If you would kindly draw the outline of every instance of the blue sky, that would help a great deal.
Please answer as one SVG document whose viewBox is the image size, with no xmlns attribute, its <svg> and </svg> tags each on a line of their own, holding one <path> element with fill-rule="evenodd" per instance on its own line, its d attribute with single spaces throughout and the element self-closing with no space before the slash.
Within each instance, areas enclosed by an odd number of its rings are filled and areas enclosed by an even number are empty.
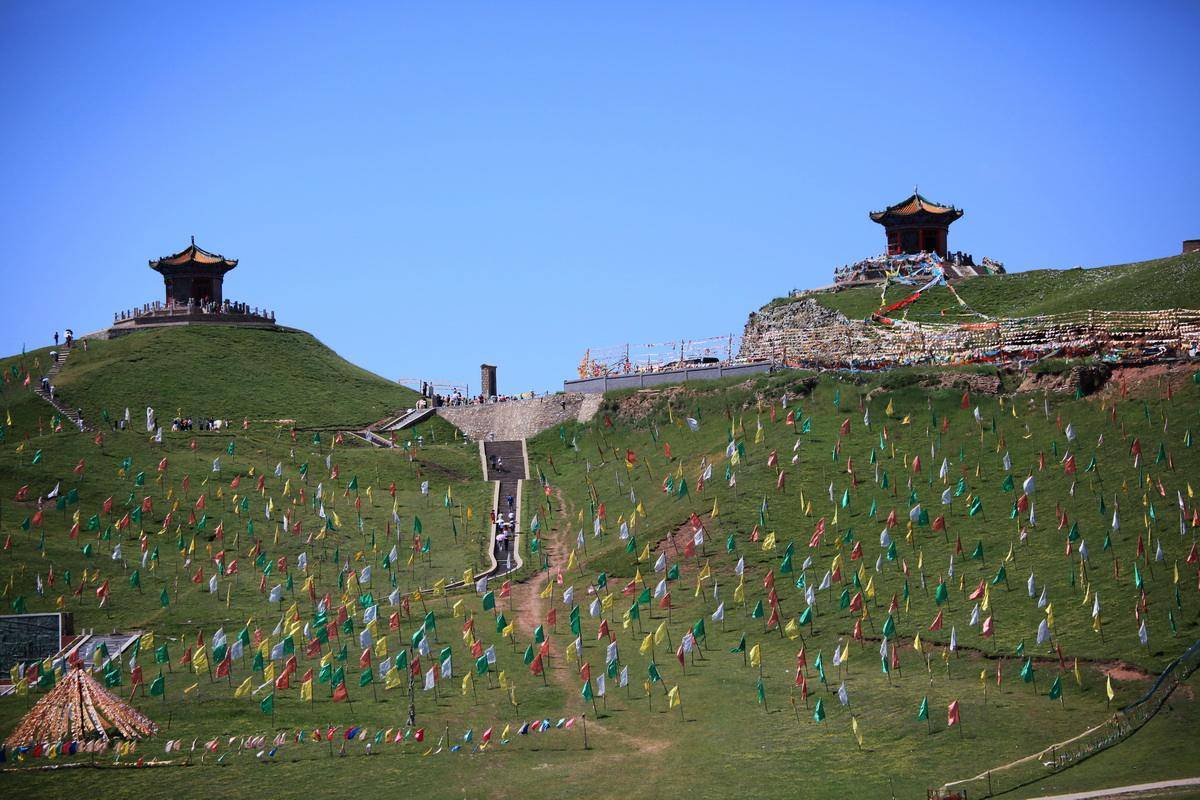
<svg viewBox="0 0 1200 800">
<path fill-rule="evenodd" d="M 967 211 L 951 232 L 951 247 L 1002 260 L 1012 269 L 1119 263 L 1178 253 L 1182 239 L 1200 237 L 1200 47 L 1200 3 L 1014 3 L 999 4 L 601 3 L 38 3 L 0 5 L 0 226 L 6 306 L 0 338 L 3 353 L 45 344 L 55 329 L 95 330 L 109 323 L 114 310 L 161 297 L 161 281 L 146 262 L 196 242 L 242 262 L 226 281 L 226 296 L 277 309 L 280 322 L 309 330 L 349 359 L 386 376 L 478 383 L 479 362 L 498 363 L 501 391 L 555 388 L 573 374 L 585 348 L 739 333 L 749 312 L 791 288 L 828 284 L 833 267 L 881 251 L 884 237 L 866 213 L 902 199 L 913 189 Z"/>
</svg>

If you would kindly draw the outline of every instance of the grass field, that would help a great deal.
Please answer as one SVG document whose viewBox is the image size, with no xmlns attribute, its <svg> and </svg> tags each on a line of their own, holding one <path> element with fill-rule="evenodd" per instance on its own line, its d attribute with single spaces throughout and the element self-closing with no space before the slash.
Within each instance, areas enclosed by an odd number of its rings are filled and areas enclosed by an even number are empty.
<svg viewBox="0 0 1200 800">
<path fill-rule="evenodd" d="M 175 415 L 236 420 L 293 420 L 299 425 L 361 426 L 412 406 L 418 396 L 413 391 L 349 363 L 307 333 L 218 326 L 189 326 L 153 329 L 107 341 L 90 342 L 87 352 L 77 346 L 56 381 L 57 389 L 69 402 L 84 408 L 85 418 L 96 421 L 104 410 L 115 418 L 128 407 L 133 417 L 143 419 L 146 405 L 154 405 L 160 419 L 171 420 Z M 48 347 L 28 355 L 48 365 Z"/>
<path fill-rule="evenodd" d="M 975 278 L 957 284 L 956 289 L 964 301 L 978 312 L 995 317 L 1013 317 L 1060 313 L 1085 309 L 1139 311 L 1167 308 L 1200 308 L 1200 255 L 1193 253 L 1131 264 L 1088 269 L 1038 270 Z M 864 319 L 881 306 L 879 288 L 860 287 L 837 292 L 825 292 L 812 296 L 822 305 L 841 312 L 851 319 Z M 920 301 L 908 309 L 908 319 L 915 321 L 953 321 L 966 316 L 946 287 L 935 287 L 924 294 Z M 892 285 L 886 295 L 887 304 L 897 301 L 911 294 L 912 287 Z M 788 302 L 780 298 L 775 304 Z"/>
<path fill-rule="evenodd" d="M 1190 373 L 1176 371 L 1169 401 L 1159 381 L 1109 388 L 1089 398 L 963 396 L 962 389 L 926 389 L 916 379 L 880 384 L 784 372 L 755 379 L 608 396 L 594 422 L 549 430 L 529 442 L 531 481 L 526 483 L 524 556 L 531 568 L 496 593 L 496 609 L 471 589 L 434 596 L 429 587 L 478 563 L 490 488 L 480 480 L 477 449 L 434 427 L 408 452 L 356 448 L 263 422 L 226 434 L 174 434 L 157 446 L 142 433 L 108 434 L 101 448 L 87 434 L 38 432 L 37 421 L 48 407 L 11 383 L 2 398 L 14 416 L 0 454 L 3 601 L 32 611 L 68 607 L 78 627 L 150 630 L 169 651 L 164 698 L 136 695 L 133 702 L 170 730 L 142 745 L 136 755 L 192 764 L 141 770 L 32 772 L 44 759 L 26 759 L 0 779 L 13 792 L 39 798 L 86 791 L 109 797 L 290 793 L 309 795 L 472 797 L 654 796 L 682 790 L 697 795 L 910 797 L 1072 736 L 1146 691 L 1152 676 L 1200 635 L 1196 567 L 1186 562 L 1194 537 L 1199 391 Z M 1197 719 L 1194 678 L 1150 725 L 1112 751 L 1010 796 L 1188 775 Z M 291 634 L 299 667 L 288 689 L 276 688 L 274 716 L 260 708 L 271 687 L 239 699 L 238 686 L 265 682 L 249 648 L 220 681 L 179 661 L 218 629 L 275 647 Z M 407 726 L 408 683 L 387 690 L 379 661 L 408 654 L 417 631 L 436 641 L 422 660 L 414 693 L 417 724 Z M 46 508 L 41 527 L 21 525 L 34 507 L 13 499 L 24 484 L 36 495 L 74 485 L 79 459 L 86 461 L 76 503 Z M 316 680 L 313 702 L 300 701 L 300 677 L 323 662 L 344 670 L 351 703 L 333 703 L 330 684 Z M 296 743 L 297 732 L 363 726 L 366 740 Z M 302 587 L 309 576 L 316 596 L 348 617 L 321 643 L 317 603 Z M 9 730 L 43 689 L 0 700 L 0 729 Z M 453 676 L 424 692 L 422 678 L 447 647 Z M 241 562 L 238 576 L 219 575 L 216 596 L 207 585 L 221 549 Z M 341 523 L 323 535 L 313 496 L 317 482 Z M 282 558 L 295 582 L 277 604 L 268 600 Z M 162 753 L 167 737 L 200 742 L 190 759 Z M 286 743 L 239 749 L 230 737 L 282 735 Z M 123 531 L 115 525 L 146 496 L 154 510 Z M 542 675 L 529 669 L 540 626 L 549 650 Z M 1050 642 L 1037 643 L 1043 590 L 1053 619 Z M 364 662 L 364 612 L 376 602 L 380 612 Z M 1015 506 L 1031 474 L 1036 522 Z M 201 492 L 208 498 L 206 527 L 187 520 Z M 550 719 L 548 732 L 518 735 L 522 721 Z M 414 516 L 433 545 L 427 555 L 414 540 Z M 947 727 L 947 705 L 959 701 L 962 726 Z M 151 680 L 161 668 L 144 652 L 139 662 Z M 116 692 L 131 693 L 128 658 Z M 1135 610 L 1147 622 L 1147 645 L 1140 644 Z M 677 653 L 688 631 L 697 632 L 692 652 Z M 611 666 L 602 625 L 618 646 Z M 1099 594 L 1101 633 L 1093 629 L 1092 608 Z M 585 662 L 596 707 L 583 696 Z M 110 599 L 100 608 L 96 591 L 107 579 Z M 1115 674 L 1113 704 L 1105 696 L 1107 674 Z M 396 482 L 398 524 L 386 487 Z M 354 579 L 370 563 L 374 576 L 359 586 Z M 285 509 L 302 530 L 281 529 Z M 84 530 L 69 538 L 76 508 Z M 391 607 L 393 586 L 409 606 Z M 395 543 L 399 564 L 382 562 Z M 490 646 L 495 663 L 475 661 Z M 1062 700 L 1047 697 L 1057 678 Z M 140 567 L 141 551 L 159 555 Z M 917 718 L 924 697 L 930 720 Z"/>
</svg>

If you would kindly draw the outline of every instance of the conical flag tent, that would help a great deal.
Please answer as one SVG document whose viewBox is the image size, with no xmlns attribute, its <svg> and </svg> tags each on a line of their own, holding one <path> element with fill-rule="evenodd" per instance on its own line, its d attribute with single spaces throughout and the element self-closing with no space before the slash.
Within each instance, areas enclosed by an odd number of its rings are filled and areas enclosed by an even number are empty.
<svg viewBox="0 0 1200 800">
<path fill-rule="evenodd" d="M 119 698 L 107 691 L 82 669 L 74 668 L 28 712 L 4 743 L 9 748 L 47 743 L 75 741 L 145 738 L 157 732 L 158 726 Z"/>
</svg>

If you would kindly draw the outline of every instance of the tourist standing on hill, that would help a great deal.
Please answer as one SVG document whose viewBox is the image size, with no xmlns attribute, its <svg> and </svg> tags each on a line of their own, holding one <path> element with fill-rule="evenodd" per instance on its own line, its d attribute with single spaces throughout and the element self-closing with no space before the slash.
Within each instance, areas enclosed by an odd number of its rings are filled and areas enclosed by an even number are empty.
<svg viewBox="0 0 1200 800">
<path fill-rule="evenodd" d="M 56 349 L 59 343 L 59 332 L 56 329 L 53 336 Z"/>
</svg>

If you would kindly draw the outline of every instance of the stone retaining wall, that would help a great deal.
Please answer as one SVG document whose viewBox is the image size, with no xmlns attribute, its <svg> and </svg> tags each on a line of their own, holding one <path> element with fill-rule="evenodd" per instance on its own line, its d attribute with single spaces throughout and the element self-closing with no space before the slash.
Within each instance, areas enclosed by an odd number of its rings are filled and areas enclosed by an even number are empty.
<svg viewBox="0 0 1200 800">
<path fill-rule="evenodd" d="M 439 407 L 436 412 L 472 439 L 485 439 L 492 433 L 497 441 L 521 440 L 531 437 L 542 431 L 569 421 L 587 421 L 598 411 L 599 395 L 588 397 L 581 393 L 563 393 L 539 398 L 477 405 Z"/>
</svg>

